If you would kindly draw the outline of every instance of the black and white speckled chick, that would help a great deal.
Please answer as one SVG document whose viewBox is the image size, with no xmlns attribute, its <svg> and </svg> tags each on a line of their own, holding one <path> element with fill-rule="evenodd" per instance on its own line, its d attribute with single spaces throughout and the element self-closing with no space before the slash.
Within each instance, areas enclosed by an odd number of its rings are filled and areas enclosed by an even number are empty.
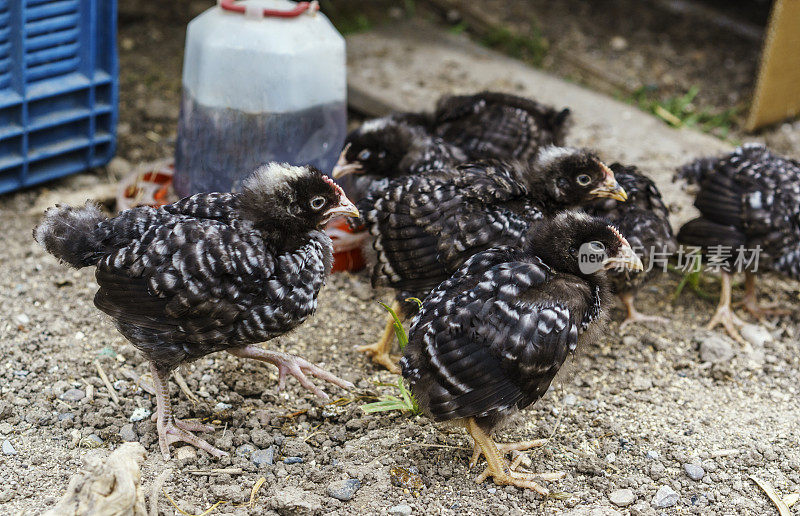
<svg viewBox="0 0 800 516">
<path fill-rule="evenodd" d="M 589 214 L 608 219 L 626 237 L 637 254 L 649 270 L 635 272 L 628 270 L 620 271 L 612 270 L 608 273 L 613 289 L 625 306 L 627 313 L 625 320 L 621 324 L 621 328 L 633 322 L 669 322 L 666 318 L 639 313 L 636 309 L 634 303 L 635 294 L 644 283 L 664 270 L 658 263 L 664 263 L 677 249 L 674 233 L 668 221 L 669 212 L 654 182 L 635 167 L 614 163 L 609 168 L 613 171 L 618 182 L 626 191 L 628 198 L 625 203 L 610 199 L 604 199 L 590 205 L 586 210 Z"/>
<path fill-rule="evenodd" d="M 333 177 L 339 179 L 345 176 L 349 176 L 348 194 L 356 200 L 366 195 L 377 181 L 404 176 L 423 174 L 433 171 L 442 174 L 468 159 L 466 155 L 461 149 L 429 133 L 423 123 L 424 115 L 401 113 L 367 121 L 348 135 L 338 162 L 332 173 Z"/>
<path fill-rule="evenodd" d="M 162 454 L 169 458 L 169 443 L 183 440 L 217 455 L 224 453 L 189 432 L 207 429 L 172 418 L 166 382 L 171 371 L 181 364 L 224 349 L 237 356 L 271 362 L 279 368 L 279 387 L 284 384 L 286 373 L 295 376 L 306 387 L 321 395 L 325 394 L 305 377 L 305 372 L 347 388 L 349 384 L 297 357 L 254 346 L 294 329 L 315 311 L 318 294 L 332 265 L 332 241 L 319 229 L 332 217 L 344 214 L 357 215 L 357 210 L 338 186 L 315 169 L 272 163 L 262 167 L 243 183 L 243 192 L 198 194 L 161 208 L 138 207 L 107 219 L 92 205 L 79 208 L 60 206 L 48 210 L 41 224 L 34 229 L 34 238 L 56 257 L 74 267 L 96 266 L 96 279 L 100 287 L 95 296 L 95 306 L 112 317 L 118 329 L 151 363 L 158 403 L 158 427 Z"/>
<path fill-rule="evenodd" d="M 432 133 L 445 141 L 462 149 L 471 160 L 487 158 L 528 161 L 534 158 L 539 148 L 550 145 L 563 145 L 569 117 L 569 109 L 558 110 L 531 99 L 505 93 L 486 91 L 477 94 L 445 97 L 439 100 L 432 121 Z"/>
<path fill-rule="evenodd" d="M 479 480 L 492 476 L 497 484 L 511 484 L 547 493 L 528 476 L 509 468 L 500 450 L 525 449 L 528 443 L 497 446 L 491 439 L 491 432 L 510 415 L 534 403 L 543 396 L 569 354 L 588 341 L 595 339 L 605 326 L 604 312 L 610 299 L 605 269 L 618 266 L 641 270 L 641 262 L 619 232 L 605 221 L 579 212 L 564 212 L 534 225 L 524 246 L 493 248 L 472 256 L 447 280 L 432 291 L 413 320 L 401 365 L 402 371 L 423 411 L 435 421 L 451 421 L 465 425 L 475 441 L 476 461 L 480 452 L 486 456 L 488 467 Z M 597 250 L 599 259 L 588 266 L 580 262 L 581 253 L 588 245 Z"/>
<path fill-rule="evenodd" d="M 358 200 L 371 189 L 374 182 L 406 175 L 435 172 L 441 176 L 450 172 L 455 165 L 480 159 L 516 160 L 527 162 L 533 159 L 540 148 L 550 145 L 563 145 L 569 114 L 569 109 L 559 111 L 530 99 L 498 92 L 483 92 L 473 95 L 449 96 L 439 99 L 434 113 L 396 113 L 366 122 L 348 135 L 338 163 L 333 172 L 333 177 L 339 178 L 350 174 L 351 190 Z"/>
<path fill-rule="evenodd" d="M 702 247 L 706 252 L 712 246 L 725 246 L 730 257 L 727 261 L 733 271 L 738 248 L 753 249 L 760 247 L 758 270 L 772 270 L 800 280 L 800 163 L 774 154 L 760 144 L 747 144 L 722 157 L 716 158 L 701 158 L 681 168 L 676 175 L 700 187 L 694 204 L 702 214 L 679 229 L 678 240 L 682 244 Z M 731 310 L 731 273 L 722 271 L 722 298 L 709 328 L 721 323 L 732 337 L 743 342 L 736 328 L 743 322 Z M 772 313 L 783 313 L 789 310 L 761 307 L 757 301 L 755 285 L 755 272 L 752 267 L 746 270 L 744 308 L 759 318 Z"/>
<path fill-rule="evenodd" d="M 581 206 L 601 197 L 625 198 L 625 192 L 617 183 L 612 172 L 593 154 L 579 149 L 548 147 L 541 150 L 531 166 L 492 160 L 458 166 L 452 177 L 444 179 L 434 175 L 410 176 L 393 180 L 358 202 L 363 223 L 374 237 L 376 256 L 372 276 L 373 284 L 390 286 L 397 291 L 399 303 L 408 297 L 424 298 L 430 290 L 446 279 L 473 254 L 498 245 L 516 245 L 522 243 L 530 222 L 564 209 Z M 389 326 L 378 344 L 361 347 L 377 362 L 391 370 L 397 370 L 396 362 L 387 354 L 394 334 Z M 396 305 L 402 316 L 412 306 L 407 303 Z"/>
</svg>

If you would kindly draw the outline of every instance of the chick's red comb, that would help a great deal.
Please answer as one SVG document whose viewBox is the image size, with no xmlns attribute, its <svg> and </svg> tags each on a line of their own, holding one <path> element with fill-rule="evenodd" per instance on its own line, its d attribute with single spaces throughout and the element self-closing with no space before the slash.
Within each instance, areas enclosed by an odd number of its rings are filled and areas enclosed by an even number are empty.
<svg viewBox="0 0 800 516">
<path fill-rule="evenodd" d="M 605 177 L 615 178 L 613 171 L 606 165 L 602 162 L 599 162 L 600 166 L 603 171 Z"/>
<path fill-rule="evenodd" d="M 627 240 L 621 233 L 618 229 L 611 225 L 606 226 L 611 230 L 614 235 L 618 238 L 623 245 L 630 247 L 630 245 Z"/>
<path fill-rule="evenodd" d="M 332 187 L 337 193 L 338 194 L 343 197 L 347 197 L 341 187 L 337 184 L 328 176 L 323 174 L 322 176 L 323 180 L 324 181 Z"/>
</svg>

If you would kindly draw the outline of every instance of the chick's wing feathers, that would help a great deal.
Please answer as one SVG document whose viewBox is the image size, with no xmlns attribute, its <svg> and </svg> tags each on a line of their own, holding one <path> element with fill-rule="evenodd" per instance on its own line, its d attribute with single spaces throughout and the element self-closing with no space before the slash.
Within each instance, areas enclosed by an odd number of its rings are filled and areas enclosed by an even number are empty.
<svg viewBox="0 0 800 516">
<path fill-rule="evenodd" d="M 365 225 L 376 238 L 373 245 L 377 252 L 377 262 L 373 272 L 373 281 L 405 290 L 428 291 L 443 281 L 469 257 L 479 251 L 495 245 L 519 241 L 524 235 L 528 221 L 503 206 L 504 202 L 520 195 L 525 190 L 514 181 L 512 175 L 499 173 L 495 177 L 476 165 L 459 169 L 457 179 L 443 179 L 425 176 L 409 176 L 389 182 L 385 188 L 374 192 L 358 203 Z M 529 217 L 536 217 L 532 209 Z"/>
<path fill-rule="evenodd" d="M 493 249 L 472 258 L 463 265 L 451 279 L 441 284 L 425 301 L 422 311 L 414 320 L 406 355 L 401 363 L 415 393 L 421 393 L 423 404 L 435 419 L 441 421 L 467 417 L 492 417 L 517 407 L 527 406 L 543 395 L 567 354 L 577 343 L 580 319 L 563 303 L 550 297 L 544 285 L 553 279 L 550 270 L 537 259 L 530 261 L 509 261 L 511 249 Z"/>
<path fill-rule="evenodd" d="M 168 213 L 178 214 L 203 219 L 208 219 L 217 220 L 223 222 L 228 222 L 239 219 L 240 207 L 239 197 L 236 193 L 214 192 L 212 193 L 200 193 L 182 199 L 164 208 Z"/>
<path fill-rule="evenodd" d="M 101 288 L 96 299 L 99 308 L 132 324 L 138 323 L 143 326 L 174 327 L 191 326 L 190 330 L 199 330 L 187 321 L 213 321 L 221 325 L 229 323 L 254 301 L 254 294 L 264 287 L 264 283 L 275 269 L 275 258 L 257 238 L 251 238 L 222 223 L 174 216 L 172 222 L 153 227 L 138 240 L 111 253 L 98 263 L 96 275 Z M 136 299 L 126 299 L 125 290 L 139 293 Z M 132 313 L 141 316 L 141 321 L 131 320 Z"/>
<path fill-rule="evenodd" d="M 497 92 L 485 92 L 473 95 L 445 97 L 439 101 L 434 116 L 435 133 L 450 142 L 465 150 L 470 158 L 530 159 L 540 146 L 555 143 L 560 144 L 563 139 L 568 110 L 557 111 L 550 107 L 529 99 Z"/>
<path fill-rule="evenodd" d="M 235 220 L 227 224 L 214 220 L 171 215 L 171 219 L 146 231 L 141 238 L 109 254 L 98 263 L 96 275 L 100 288 L 95 299 L 96 306 L 120 322 L 142 328 L 171 333 L 170 339 L 202 345 L 198 352 L 204 355 L 210 345 L 233 345 L 266 340 L 291 329 L 305 319 L 316 307 L 316 293 L 324 280 L 323 249 L 326 237 L 322 234 L 293 251 L 278 254 L 268 247 L 261 235 L 247 223 Z"/>
</svg>

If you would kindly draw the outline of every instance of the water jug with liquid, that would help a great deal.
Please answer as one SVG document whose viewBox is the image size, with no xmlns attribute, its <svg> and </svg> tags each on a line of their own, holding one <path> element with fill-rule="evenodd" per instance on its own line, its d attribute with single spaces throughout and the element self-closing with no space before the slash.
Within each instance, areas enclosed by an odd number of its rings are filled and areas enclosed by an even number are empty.
<svg viewBox="0 0 800 516">
<path fill-rule="evenodd" d="M 181 197 L 200 192 L 236 190 L 240 182 L 259 165 L 270 161 L 287 162 L 294 165 L 310 164 L 328 174 L 333 167 L 346 134 L 345 40 L 322 13 L 317 12 L 317 2 L 291 2 L 287 0 L 220 0 L 218 5 L 209 9 L 190 22 L 187 31 L 183 73 L 182 100 L 176 146 L 174 188 Z"/>
</svg>

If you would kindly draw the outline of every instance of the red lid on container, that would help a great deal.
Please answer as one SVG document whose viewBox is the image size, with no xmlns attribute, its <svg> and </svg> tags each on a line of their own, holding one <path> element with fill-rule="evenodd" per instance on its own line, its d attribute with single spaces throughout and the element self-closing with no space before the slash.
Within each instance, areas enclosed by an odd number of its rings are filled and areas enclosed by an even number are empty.
<svg viewBox="0 0 800 516">
<path fill-rule="evenodd" d="M 311 2 L 305 1 L 297 3 L 294 9 L 284 11 L 280 10 L 263 8 L 263 9 L 258 8 L 254 9 L 244 5 L 235 3 L 235 0 L 219 0 L 218 4 L 222 9 L 243 14 L 253 14 L 260 17 L 276 17 L 289 18 L 296 17 L 307 11 L 314 12 L 319 11 L 319 6 L 316 0 Z"/>
</svg>

